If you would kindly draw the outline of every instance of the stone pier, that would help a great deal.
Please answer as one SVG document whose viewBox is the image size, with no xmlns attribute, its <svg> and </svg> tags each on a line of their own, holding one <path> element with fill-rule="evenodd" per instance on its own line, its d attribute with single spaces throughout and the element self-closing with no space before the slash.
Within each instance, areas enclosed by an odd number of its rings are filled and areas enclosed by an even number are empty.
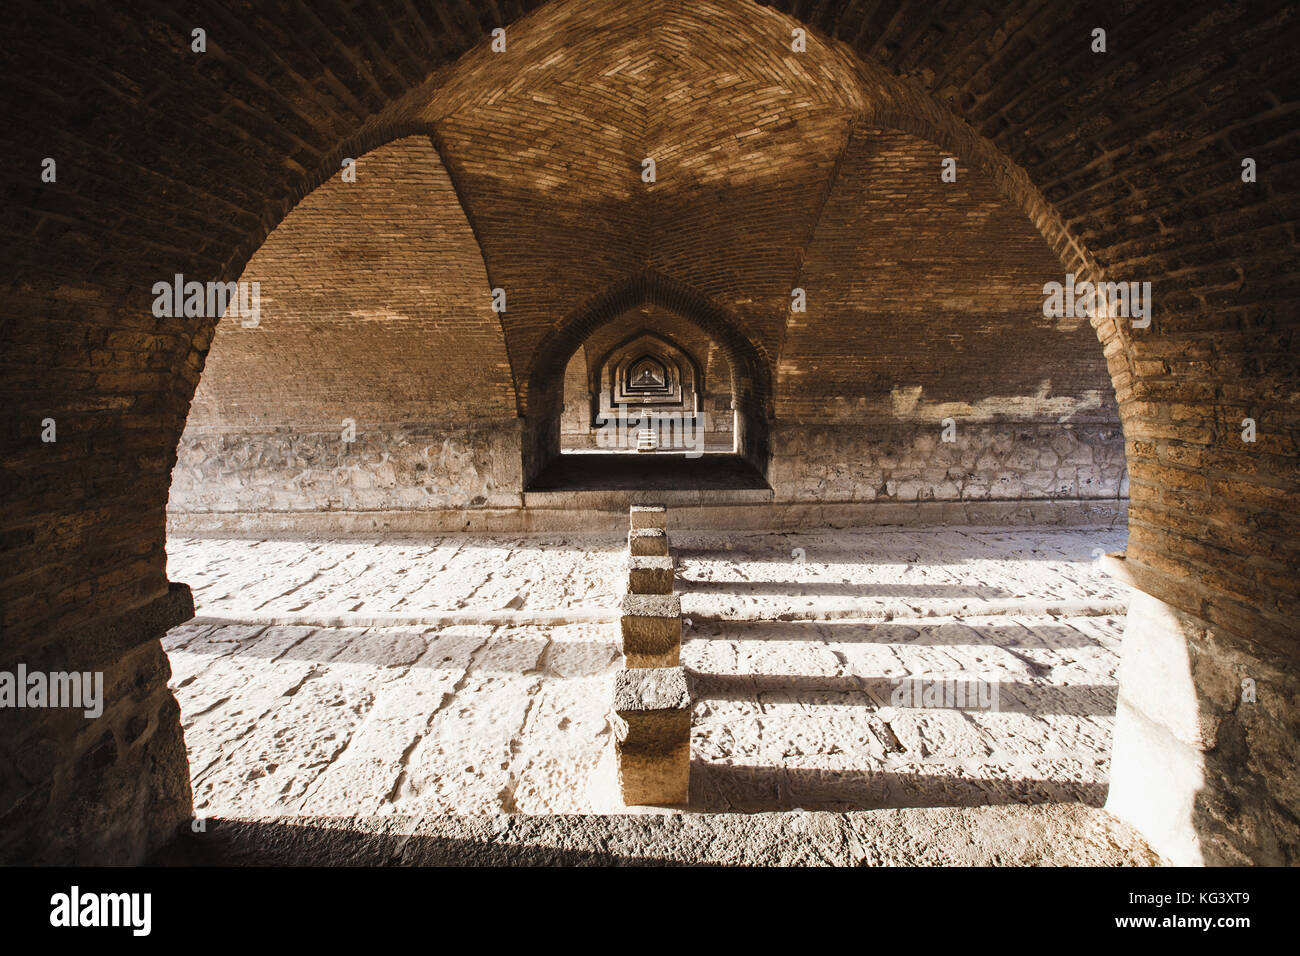
<svg viewBox="0 0 1300 956">
<path fill-rule="evenodd" d="M 658 595 L 667 595 L 672 593 L 675 570 L 673 560 L 670 556 L 656 557 L 637 557 L 633 556 L 629 558 L 628 569 L 627 592 L 631 594 Z"/>
<path fill-rule="evenodd" d="M 632 505 L 629 514 L 629 588 L 621 602 L 621 630 L 625 668 L 615 680 L 616 747 L 621 793 L 627 805 L 683 804 L 687 801 L 690 761 L 690 698 L 684 669 L 680 667 L 682 632 L 680 599 L 672 593 L 673 571 L 666 530 L 666 508 L 661 505 Z"/>
<path fill-rule="evenodd" d="M 621 671 L 616 677 L 614 699 L 616 748 L 620 787 L 626 805 L 683 805 L 688 799 L 690 763 L 691 702 L 685 672 L 681 667 L 634 668 Z"/>
<path fill-rule="evenodd" d="M 628 594 L 623 597 L 621 608 L 622 645 L 627 668 L 651 668 L 674 667 L 679 664 L 682 634 L 680 597 L 670 594 L 658 595 Z"/>
<path fill-rule="evenodd" d="M 665 557 L 669 555 L 669 547 L 667 533 L 661 528 L 635 528 L 629 531 L 629 547 L 630 555 L 634 557 Z"/>
<path fill-rule="evenodd" d="M 630 530 L 645 529 L 657 529 L 666 532 L 666 506 L 661 504 L 653 505 L 632 505 L 629 512 Z"/>
</svg>

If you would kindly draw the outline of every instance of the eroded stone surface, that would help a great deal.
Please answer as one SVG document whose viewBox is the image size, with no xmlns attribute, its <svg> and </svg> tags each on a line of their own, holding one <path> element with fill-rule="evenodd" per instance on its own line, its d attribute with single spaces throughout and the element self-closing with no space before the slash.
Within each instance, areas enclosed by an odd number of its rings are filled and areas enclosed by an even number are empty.
<svg viewBox="0 0 1300 956">
<path fill-rule="evenodd" d="M 666 530 L 666 507 L 661 504 L 652 504 L 650 505 L 631 505 L 629 509 L 629 521 L 630 529 L 647 528 Z"/>
<path fill-rule="evenodd" d="M 673 590 L 675 571 L 675 565 L 672 557 L 642 557 L 632 556 L 628 558 L 627 591 L 632 594 L 661 595 L 670 594 Z"/>
<path fill-rule="evenodd" d="M 623 652 L 627 666 L 631 668 L 655 668 L 676 667 L 680 662 L 682 632 L 680 599 L 675 595 L 654 595 L 628 594 L 623 597 L 620 607 L 621 617 L 620 621 Z"/>
<path fill-rule="evenodd" d="M 187 834 L 156 861 L 161 864 L 362 865 L 567 865 L 898 866 L 1155 865 L 1162 861 L 1131 829 L 1099 809 L 1073 804 L 900 809 L 842 813 L 537 815 L 358 816 L 346 818 L 301 816 L 270 821 L 233 818 L 213 820 L 203 834 Z"/>
<path fill-rule="evenodd" d="M 780 618 L 795 615 L 920 616 L 969 608 L 973 614 L 995 602 L 1019 605 L 1111 604 L 1123 613 L 1130 590 L 1102 572 L 1092 557 L 1125 546 L 1124 529 L 955 529 L 832 531 L 817 534 L 744 532 L 674 535 L 684 614 L 690 617 Z M 626 539 L 618 534 L 428 536 L 416 539 L 278 540 L 172 538 L 168 576 L 191 586 L 198 614 L 218 616 L 256 612 L 417 612 L 421 610 L 616 608 L 627 577 Z M 663 563 L 664 559 L 637 558 L 631 561 Z"/>
<path fill-rule="evenodd" d="M 669 556 L 669 544 L 666 532 L 662 528 L 643 527 L 630 530 L 628 538 L 630 555 L 636 557 L 658 557 Z"/>
<path fill-rule="evenodd" d="M 616 592 L 623 537 L 446 537 L 418 543 L 182 541 L 173 546 L 171 577 L 193 584 L 200 620 L 172 630 L 166 640 L 194 775 L 197 812 L 216 815 L 622 812 L 611 746 L 613 677 L 622 666 Z M 692 810 L 846 809 L 1076 801 L 1099 806 L 1105 797 L 1122 615 L 1097 612 L 1127 601 L 1127 591 L 1097 570 L 1091 553 L 1123 546 L 1122 532 L 933 530 L 685 537 L 682 560 L 685 631 L 682 655 L 692 683 Z M 252 610 L 323 609 L 341 613 L 366 610 L 608 608 L 608 621 L 549 626 L 288 627 L 227 623 Z M 900 682 L 959 678 L 997 689 L 999 709 L 899 707 L 892 697 Z M 1070 614 L 1043 613 L 1053 603 L 1072 607 Z M 847 607 L 869 618 L 836 617 Z"/>
<path fill-rule="evenodd" d="M 616 751 L 621 797 L 628 806 L 687 804 L 689 796 L 691 718 L 689 687 L 685 671 L 679 667 L 640 667 L 622 670 L 616 675 L 613 701 Z"/>
</svg>

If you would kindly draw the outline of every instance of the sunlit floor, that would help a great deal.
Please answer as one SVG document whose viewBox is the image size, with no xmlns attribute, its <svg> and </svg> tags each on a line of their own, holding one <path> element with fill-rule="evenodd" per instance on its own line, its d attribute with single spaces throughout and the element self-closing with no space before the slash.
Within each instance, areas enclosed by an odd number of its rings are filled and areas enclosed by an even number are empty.
<svg viewBox="0 0 1300 956">
<path fill-rule="evenodd" d="M 625 544 L 621 536 L 546 535 L 363 541 L 171 540 L 169 577 L 192 585 L 199 617 L 165 637 L 189 750 L 197 814 L 240 817 L 624 812 L 615 785 L 608 706 L 620 655 L 616 609 Z M 1123 546 L 1124 530 L 915 529 L 865 532 L 672 534 L 686 626 L 683 659 L 695 693 L 691 809 L 704 811 L 949 806 L 1104 801 L 1126 588 L 1100 571 L 1094 556 Z M 967 700 L 951 699 L 959 681 Z"/>
</svg>

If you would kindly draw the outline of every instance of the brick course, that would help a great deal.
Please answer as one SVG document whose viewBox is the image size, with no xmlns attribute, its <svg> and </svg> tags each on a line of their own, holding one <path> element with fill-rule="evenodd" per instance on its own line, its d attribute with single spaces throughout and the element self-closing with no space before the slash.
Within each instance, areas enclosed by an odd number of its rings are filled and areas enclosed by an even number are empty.
<svg viewBox="0 0 1300 956">
<path fill-rule="evenodd" d="M 77 7 L 13 0 L 6 29 L 6 280 L 0 286 L 0 353 L 9 413 L 4 428 L 4 665 L 61 641 L 78 664 L 76 634 L 166 598 L 164 512 L 176 450 L 214 334 L 214 319 L 153 317 L 150 282 L 175 274 L 232 282 L 289 212 L 352 157 L 411 135 L 434 136 L 482 251 L 488 283 L 508 287 L 520 324 L 504 341 L 525 413 L 537 372 L 573 353 L 565 325 L 606 289 L 647 267 L 708 302 L 738 330 L 729 352 L 756 423 L 773 395 L 788 299 L 844 136 L 852 125 L 902 131 L 953 152 L 1028 216 L 1062 266 L 1085 277 L 1151 280 L 1158 304 L 1151 329 L 1095 320 L 1129 447 L 1131 566 L 1144 590 L 1232 634 L 1246 635 L 1294 659 L 1300 553 L 1296 326 L 1298 185 L 1293 149 L 1296 7 L 1281 2 L 1100 4 L 752 4 L 731 0 L 618 4 L 563 0 L 550 3 L 313 4 L 313 23 L 298 6 L 235 10 L 199 4 Z M 35 814 L 32 792 L 8 787 L 1 812 L 25 829 L 73 811 L 67 797 L 107 779 L 96 761 L 69 763 L 54 802 Z M 100 834 L 113 859 L 139 859 L 154 839 L 131 820 Z M 130 759 L 174 771 L 175 747 L 148 742 Z M 525 474 L 543 453 L 549 434 L 542 422 L 524 433 Z M 640 158 L 660 152 L 660 182 L 642 191 Z M 510 53 L 489 53 L 486 33 L 509 20 Z M 1106 25 L 1112 50 L 1102 58 L 1086 49 L 1091 28 Z M 810 27 L 808 53 L 789 54 L 790 28 Z M 209 52 L 192 54 L 188 34 L 197 23 L 209 30 Z M 185 816 L 185 799 L 172 790 L 160 818 Z M 1240 441 L 1240 418 L 1257 420 L 1259 443 Z M 38 179 L 45 156 L 58 159 L 58 183 Z M 58 444 L 39 442 L 43 418 L 57 420 Z M 1258 161 L 1258 183 L 1240 181 L 1240 160 Z M 619 71 L 591 87 L 602 63 Z M 144 807 L 144 788 L 120 805 Z M 65 842 L 49 859 L 75 859 Z M 547 130 L 580 131 L 561 143 Z"/>
</svg>

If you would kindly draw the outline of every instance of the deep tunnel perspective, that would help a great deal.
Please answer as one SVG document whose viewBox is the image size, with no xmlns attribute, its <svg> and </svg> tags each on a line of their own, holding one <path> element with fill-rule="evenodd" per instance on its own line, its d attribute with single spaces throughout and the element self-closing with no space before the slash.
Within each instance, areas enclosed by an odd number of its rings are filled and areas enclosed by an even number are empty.
<svg viewBox="0 0 1300 956">
<path fill-rule="evenodd" d="M 478 820 L 501 817 L 524 863 L 531 845 L 591 846 L 604 862 L 806 863 L 782 835 L 797 811 L 815 814 L 863 863 L 1294 865 L 1300 852 L 1299 499 L 1296 8 L 1280 3 L 766 3 L 726 0 L 249 4 L 52 5 L 19 0 L 5 31 L 8 277 L 0 332 L 6 414 L 0 677 L 0 861 L 12 864 L 317 862 L 377 829 L 412 837 L 393 856 L 431 863 L 445 834 L 495 860 Z"/>
</svg>

